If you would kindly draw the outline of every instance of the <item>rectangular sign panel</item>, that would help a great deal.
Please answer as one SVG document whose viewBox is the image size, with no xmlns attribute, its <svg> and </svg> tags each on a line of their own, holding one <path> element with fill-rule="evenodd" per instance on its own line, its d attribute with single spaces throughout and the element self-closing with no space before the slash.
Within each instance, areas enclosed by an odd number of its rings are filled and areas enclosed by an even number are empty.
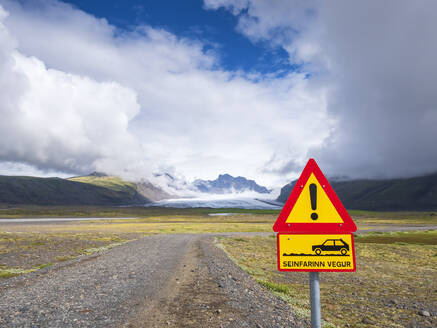
<svg viewBox="0 0 437 328">
<path fill-rule="evenodd" d="M 278 262 L 278 270 L 283 271 L 343 271 L 350 272 L 356 270 L 355 253 L 352 234 L 303 234 L 279 233 L 277 236 Z"/>
</svg>

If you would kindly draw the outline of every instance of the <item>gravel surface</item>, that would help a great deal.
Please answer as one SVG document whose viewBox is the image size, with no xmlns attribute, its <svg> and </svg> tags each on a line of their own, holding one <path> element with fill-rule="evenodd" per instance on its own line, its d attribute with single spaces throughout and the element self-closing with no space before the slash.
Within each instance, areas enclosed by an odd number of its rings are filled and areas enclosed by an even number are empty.
<svg viewBox="0 0 437 328">
<path fill-rule="evenodd" d="M 189 234 L 191 235 L 163 235 L 147 237 L 131 242 L 96 255 L 86 256 L 29 274 L 0 281 L 0 327 L 303 327 L 308 326 L 308 322 L 301 322 L 294 317 L 286 303 L 272 296 L 232 262 L 223 251 L 214 245 L 214 239 L 210 236 Z"/>
<path fill-rule="evenodd" d="M 310 322 L 297 318 L 292 311 L 286 302 L 274 296 L 252 279 L 253 278 L 243 271 L 219 248 L 215 246 L 209 241 L 201 240 L 201 247 L 203 254 L 201 258 L 205 264 L 209 273 L 219 289 L 222 289 L 225 295 L 226 303 L 232 310 L 228 315 L 230 322 L 229 327 L 309 327 Z"/>
</svg>

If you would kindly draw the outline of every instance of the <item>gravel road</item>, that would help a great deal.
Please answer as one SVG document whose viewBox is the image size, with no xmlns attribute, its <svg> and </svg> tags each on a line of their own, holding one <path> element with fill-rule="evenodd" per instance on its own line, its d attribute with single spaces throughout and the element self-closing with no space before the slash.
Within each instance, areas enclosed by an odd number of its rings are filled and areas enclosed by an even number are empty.
<svg viewBox="0 0 437 328">
<path fill-rule="evenodd" d="M 214 238 L 209 235 L 164 235 L 145 237 L 102 253 L 80 258 L 21 276 L 1 280 L 0 285 L 0 327 L 212 327 L 307 327 L 310 323 L 296 319 L 285 302 L 274 297 L 234 264 L 221 249 L 214 245 Z"/>
</svg>

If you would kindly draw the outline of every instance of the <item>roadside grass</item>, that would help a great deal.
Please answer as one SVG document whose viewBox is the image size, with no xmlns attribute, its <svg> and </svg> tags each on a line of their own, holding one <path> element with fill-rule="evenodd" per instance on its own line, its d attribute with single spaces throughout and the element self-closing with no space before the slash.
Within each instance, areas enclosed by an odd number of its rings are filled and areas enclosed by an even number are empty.
<svg viewBox="0 0 437 328">
<path fill-rule="evenodd" d="M 0 266 L 0 278 L 7 278 L 15 276 L 26 273 L 28 273 L 41 269 L 42 269 L 50 266 L 54 264 L 50 262 L 49 263 L 45 263 L 43 264 L 37 265 L 29 269 L 15 268 L 11 268 L 4 266 Z"/>
<path fill-rule="evenodd" d="M 295 315 L 305 318 L 310 318 L 311 316 L 310 310 L 308 308 L 310 307 L 309 300 L 304 300 L 294 293 L 294 291 L 290 289 L 290 287 L 285 284 L 278 284 L 263 280 L 255 280 L 260 284 L 270 291 L 273 294 L 283 299 L 293 307 Z M 322 319 L 322 326 L 325 328 L 339 328 L 336 325 L 326 321 L 327 320 Z"/>
<path fill-rule="evenodd" d="M 133 238 L 133 235 L 92 233 L 52 233 L 20 232 L 14 233 L 0 232 L 0 278 L 7 278 L 22 274 L 28 273 L 48 267 L 59 262 L 64 262 L 75 258 L 81 255 L 87 255 L 106 250 L 119 245 Z"/>
<path fill-rule="evenodd" d="M 436 318 L 420 316 L 418 312 L 422 309 L 435 314 L 437 310 L 437 300 L 436 296 L 437 286 L 437 230 L 419 232 L 385 233 L 362 235 L 356 237 L 357 273 L 320 273 L 321 287 L 322 317 L 327 321 L 325 326 L 352 327 L 405 327 L 411 325 L 431 327 L 437 325 Z M 276 237 L 246 237 L 230 238 L 220 237 L 221 245 L 233 260 L 242 268 L 273 293 L 286 300 L 297 314 L 307 318 L 310 317 L 308 273 L 294 272 L 278 272 L 276 260 Z"/>
</svg>

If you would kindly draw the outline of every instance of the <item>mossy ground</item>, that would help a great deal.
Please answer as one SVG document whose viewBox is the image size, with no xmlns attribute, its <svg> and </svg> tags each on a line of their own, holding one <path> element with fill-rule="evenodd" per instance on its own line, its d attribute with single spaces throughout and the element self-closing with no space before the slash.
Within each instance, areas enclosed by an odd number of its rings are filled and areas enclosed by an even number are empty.
<svg viewBox="0 0 437 328">
<path fill-rule="evenodd" d="M 437 327 L 437 318 L 420 316 L 418 312 L 424 310 L 437 314 L 437 231 L 374 234 L 356 237 L 357 273 L 320 273 L 321 289 L 322 315 L 326 322 L 325 326 L 352 327 L 406 327 L 417 325 L 421 327 Z M 274 293 L 288 301 L 296 313 L 306 317 L 310 316 L 308 277 L 308 273 L 288 272 L 278 272 L 276 260 L 276 239 L 272 237 L 240 237 L 236 238 L 221 238 L 221 243 L 228 254 L 245 270 L 259 282 Z"/>
<path fill-rule="evenodd" d="M 0 278 L 6 278 L 44 268 L 58 262 L 63 262 L 84 254 L 89 254 L 115 246 L 128 240 L 134 236 L 127 234 L 77 233 L 52 233 L 18 232 L 14 233 L 6 232 L 0 232 Z"/>
</svg>

